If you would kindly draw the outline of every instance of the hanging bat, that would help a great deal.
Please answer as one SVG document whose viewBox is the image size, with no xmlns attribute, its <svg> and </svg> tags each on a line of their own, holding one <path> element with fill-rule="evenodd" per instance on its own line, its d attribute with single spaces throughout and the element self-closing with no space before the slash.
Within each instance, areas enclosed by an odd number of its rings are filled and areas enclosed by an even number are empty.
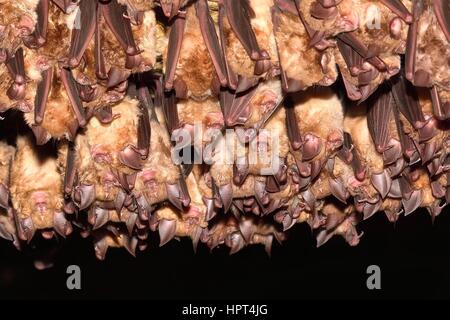
<svg viewBox="0 0 450 320">
<path fill-rule="evenodd" d="M 450 118 L 450 96 L 449 92 L 450 88 L 450 62 L 446 58 L 450 52 L 450 9 L 448 1 L 439 0 L 429 1 L 414 1 L 413 10 L 414 20 L 408 32 L 407 47 L 405 58 L 405 68 L 406 78 L 411 81 L 414 85 L 428 88 L 431 92 L 433 100 L 433 113 L 437 119 L 444 120 Z"/>
<path fill-rule="evenodd" d="M 188 236 L 192 239 L 194 251 L 195 252 L 202 233 L 206 232 L 207 225 L 206 218 L 207 208 L 204 203 L 196 180 L 192 172 L 186 179 L 187 188 L 191 197 L 191 202 L 182 212 L 170 205 L 166 205 L 156 210 L 153 214 L 151 223 L 158 229 L 160 240 L 160 246 L 162 246 L 175 237 L 184 237 Z"/>
<path fill-rule="evenodd" d="M 182 99 L 186 99 L 190 98 L 196 101 L 203 101 L 211 97 L 217 96 L 220 86 L 227 86 L 227 73 L 219 39 L 216 32 L 216 26 L 210 14 L 208 4 L 206 0 L 199 0 L 194 3 L 186 6 L 183 15 L 178 15 L 173 19 L 168 38 L 168 45 L 166 49 L 164 62 L 165 74 L 165 82 L 164 87 L 166 91 L 175 90 L 176 97 Z"/>
<path fill-rule="evenodd" d="M 329 86 L 336 81 L 338 74 L 335 64 L 335 60 L 333 50 L 323 46 L 324 41 L 315 43 L 317 36 L 317 32 L 307 25 L 297 9 L 294 1 L 277 0 L 272 10 L 272 19 L 274 27 L 274 33 L 276 41 L 280 63 L 282 86 L 284 92 L 293 92 L 304 90 L 313 85 Z M 313 43 L 317 47 L 312 47 Z"/>
<path fill-rule="evenodd" d="M 26 74 L 28 79 L 25 100 L 27 104 L 32 105 L 33 112 L 24 113 L 25 120 L 35 135 L 38 144 L 43 144 L 53 137 L 57 139 L 65 138 L 73 140 L 79 126 L 83 127 L 86 123 L 87 117 L 77 84 L 71 71 L 61 66 L 60 62 L 69 46 L 70 29 L 65 15 L 56 5 L 48 5 L 47 18 L 50 22 L 45 33 L 46 42 L 41 46 L 35 49 L 24 49 Z M 61 42 L 61 37 L 66 40 Z"/>
<path fill-rule="evenodd" d="M 373 24 L 377 22 L 372 20 L 379 19 L 381 25 L 389 26 L 393 19 L 397 17 L 401 19 L 404 23 L 411 23 L 413 18 L 410 12 L 410 6 L 409 2 L 398 0 L 383 0 L 376 2 L 365 0 L 339 0 L 335 1 L 319 0 L 308 0 L 304 1 L 295 1 L 298 8 L 303 14 L 306 21 L 313 29 L 322 33 L 324 37 L 334 36 L 341 33 L 350 32 L 364 27 L 364 23 L 368 22 Z"/>
<path fill-rule="evenodd" d="M 252 138 L 251 133 L 263 126 L 271 114 L 282 101 L 281 84 L 275 77 L 280 74 L 277 49 L 271 17 L 271 8 L 274 4 L 272 0 L 268 0 L 263 3 L 245 0 L 239 1 L 226 1 L 219 3 L 219 24 L 222 46 L 227 67 L 228 81 L 228 86 L 232 90 L 221 90 L 221 103 L 226 126 L 243 126 L 250 129 L 247 139 Z M 264 79 L 269 81 L 259 82 Z"/>
<path fill-rule="evenodd" d="M 39 9 L 39 0 L 20 0 L 16 1 L 2 0 L 0 3 L 0 11 L 2 15 L 0 18 L 0 63 L 2 63 L 6 57 L 14 55 L 16 51 L 35 30 L 35 27 L 38 22 L 36 11 Z"/>
<path fill-rule="evenodd" d="M 431 162 L 433 167 L 431 173 L 437 173 L 445 157 L 441 151 L 443 145 L 445 134 L 445 128 L 443 131 L 442 124 L 434 117 L 433 110 L 433 105 L 429 90 L 422 88 L 414 88 L 404 77 L 400 77 L 394 80 L 392 86 L 392 91 L 399 113 L 399 120 L 404 133 L 410 137 L 420 157 L 422 164 L 428 164 Z M 434 160 L 439 157 L 438 163 Z M 414 148 L 411 146 L 406 149 Z"/>
<path fill-rule="evenodd" d="M 282 102 L 284 98 L 282 93 L 281 82 L 277 79 L 271 79 L 260 83 L 244 92 L 233 92 L 226 89 L 222 89 L 220 95 L 220 102 L 226 127 L 234 127 L 240 129 L 245 129 L 238 131 L 239 138 L 242 142 L 246 143 L 254 139 L 259 129 L 263 128 L 264 126 Z"/>
<path fill-rule="evenodd" d="M 272 77 L 278 74 L 278 57 L 272 23 L 271 16 L 271 8 L 274 4 L 273 0 L 256 1 L 254 0 L 240 0 L 236 1 L 228 0 L 219 1 L 219 24 L 222 47 L 224 52 L 225 60 L 228 73 L 228 83 L 229 87 L 237 92 L 244 92 L 258 83 L 260 77 Z"/>
<path fill-rule="evenodd" d="M 344 112 L 342 103 L 337 96 L 330 88 L 323 87 L 312 88 L 302 93 L 298 93 L 291 95 L 285 104 L 287 135 L 289 139 L 291 150 L 297 163 L 301 187 L 303 189 L 309 185 L 319 173 L 329 158 L 333 156 L 338 149 L 343 143 L 344 138 L 342 130 L 343 126 Z"/>
<path fill-rule="evenodd" d="M 10 196 L 10 192 L 9 188 L 10 182 L 10 171 L 12 167 L 15 150 L 14 147 L 9 145 L 3 141 L 0 141 L 0 237 L 14 242 L 17 248 L 19 244 L 18 242 L 15 224 L 13 211 L 9 200 Z"/>
<path fill-rule="evenodd" d="M 172 128 L 176 128 L 172 133 L 172 137 L 188 135 L 191 139 L 191 143 L 200 155 L 207 145 L 213 143 L 215 134 L 219 133 L 224 126 L 224 119 L 218 99 L 212 98 L 206 99 L 208 100 L 197 101 L 193 99 L 179 100 L 176 106 L 178 125 L 175 127 L 169 126 Z M 181 128 L 182 132 L 178 131 L 176 130 Z"/>
<path fill-rule="evenodd" d="M 235 253 L 241 250 L 245 245 L 245 241 L 241 232 L 240 232 L 238 220 L 232 215 L 228 215 L 222 217 L 209 227 L 207 232 L 202 233 L 200 240 L 208 246 L 212 250 L 218 246 L 224 244 L 230 248 L 230 255 Z"/>
<path fill-rule="evenodd" d="M 35 146 L 30 136 L 19 136 L 17 139 L 17 148 L 15 156 L 15 164 L 12 168 L 11 173 L 10 193 L 16 222 L 19 239 L 30 242 L 38 230 L 44 239 L 49 239 L 55 236 L 55 232 L 64 238 L 72 232 L 72 227 L 70 222 L 66 218 L 62 210 L 63 202 L 63 194 L 61 177 L 57 169 L 57 163 L 56 158 L 48 148 L 49 146 L 41 147 Z"/>
<path fill-rule="evenodd" d="M 378 211 L 383 199 L 388 195 L 392 183 L 392 179 L 388 170 L 384 165 L 383 156 L 378 152 L 370 134 L 367 113 L 367 105 L 363 104 L 359 106 L 352 105 L 347 109 L 344 120 L 344 131 L 350 135 L 346 140 L 351 140 L 350 147 L 345 149 L 355 151 L 350 154 L 344 151 L 344 159 L 353 167 L 354 176 L 351 180 L 347 178 L 347 182 L 349 193 L 354 196 L 355 208 L 358 212 L 363 212 L 365 218 L 369 217 Z M 332 188 L 332 193 L 339 199 L 338 195 L 343 194 L 342 188 L 341 179 L 333 179 L 329 181 Z M 350 144 L 347 141 L 346 148 Z"/>
<path fill-rule="evenodd" d="M 100 229 L 91 232 L 94 244 L 94 249 L 96 258 L 100 260 L 104 260 L 107 252 L 109 248 L 125 248 L 132 256 L 136 256 L 136 248 L 138 248 L 143 244 L 140 244 L 140 240 L 135 236 L 130 236 L 127 230 L 124 226 L 118 225 L 108 224 L 108 225 Z"/>
<path fill-rule="evenodd" d="M 350 246 L 357 246 L 364 232 L 358 233 L 356 225 L 360 220 L 357 213 L 352 205 L 346 205 L 336 202 L 330 201 L 325 203 L 322 209 L 322 214 L 326 216 L 326 220 L 325 225 L 318 230 L 316 237 L 317 243 L 317 247 L 319 247 L 326 243 L 333 235 L 341 235 Z"/>
</svg>

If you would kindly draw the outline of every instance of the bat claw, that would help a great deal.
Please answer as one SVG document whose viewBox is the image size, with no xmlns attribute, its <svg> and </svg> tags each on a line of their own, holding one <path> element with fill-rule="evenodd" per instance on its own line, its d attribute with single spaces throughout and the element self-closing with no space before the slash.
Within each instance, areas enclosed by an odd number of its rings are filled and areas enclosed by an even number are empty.
<svg viewBox="0 0 450 320">
<path fill-rule="evenodd" d="M 161 219 L 163 220 L 159 221 L 159 225 L 158 230 L 160 238 L 160 247 L 164 245 L 168 242 L 173 239 L 176 233 L 177 221 L 175 220 L 171 220 Z"/>
</svg>

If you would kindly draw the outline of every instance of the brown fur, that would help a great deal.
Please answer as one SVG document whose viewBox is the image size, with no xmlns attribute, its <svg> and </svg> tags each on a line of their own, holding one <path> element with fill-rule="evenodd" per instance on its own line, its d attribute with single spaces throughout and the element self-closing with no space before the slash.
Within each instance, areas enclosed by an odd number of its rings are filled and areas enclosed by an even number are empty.
<svg viewBox="0 0 450 320">
<path fill-rule="evenodd" d="M 187 8 L 185 29 L 179 58 L 176 71 L 175 78 L 185 82 L 188 90 L 188 95 L 198 99 L 203 99 L 208 96 L 212 95 L 211 87 L 215 71 L 211 58 L 204 42 L 193 4 Z M 167 63 L 166 58 L 163 62 Z"/>
<path fill-rule="evenodd" d="M 2 141 L 0 141 L 0 183 L 7 187 L 9 186 L 10 174 L 10 170 L 12 163 L 13 157 L 15 152 L 15 148 L 14 147 L 9 145 Z"/>
<path fill-rule="evenodd" d="M 61 211 L 63 202 L 61 180 L 57 170 L 57 164 L 56 159 L 40 151 L 33 145 L 32 138 L 25 136 L 19 136 L 17 140 L 17 148 L 14 165 L 11 172 L 11 187 L 10 187 L 13 206 L 19 218 L 23 219 L 31 217 L 34 225 L 36 229 L 48 228 L 53 226 L 53 213 Z M 43 213 L 39 213 L 32 198 L 35 192 L 41 192 L 45 193 L 47 201 L 47 208 Z"/>
<path fill-rule="evenodd" d="M 0 26 L 5 27 L 0 38 L 0 48 L 3 48 L 12 53 L 15 52 L 22 43 L 22 36 L 26 35 L 20 31 L 20 20 L 25 17 L 34 23 L 31 32 L 34 32 L 34 26 L 37 21 L 37 16 L 35 12 L 36 7 L 39 1 L 37 0 L 16 0 L 12 1 L 6 0 L 2 0 L 0 3 Z"/>
<path fill-rule="evenodd" d="M 288 77 L 302 82 L 305 88 L 316 84 L 327 85 L 334 83 L 338 75 L 335 63 L 335 59 L 331 49 L 320 52 L 314 48 L 310 48 L 309 44 L 310 40 L 306 31 L 298 16 L 287 13 L 281 13 L 277 15 L 279 25 L 276 29 L 275 34 L 281 66 Z M 326 59 L 326 68 L 324 71 L 321 66 L 321 59 Z"/>
<path fill-rule="evenodd" d="M 111 162 L 105 166 L 121 170 L 129 174 L 135 171 L 121 164 L 118 159 L 118 153 L 129 144 L 137 145 L 137 131 L 138 117 L 141 111 L 138 106 L 138 101 L 126 98 L 113 109 L 113 115 L 117 116 L 116 120 L 109 124 L 103 124 L 95 117 L 91 118 L 86 128 L 86 134 L 89 147 L 92 153 L 93 148 L 94 148 L 110 155 L 111 159 Z M 106 165 L 95 161 L 96 168 L 100 169 Z"/>
<path fill-rule="evenodd" d="M 276 66 L 278 65 L 278 54 L 277 52 L 271 17 L 271 11 L 270 9 L 273 5 L 273 0 L 250 0 L 249 3 L 255 13 L 255 17 L 252 18 L 250 22 L 255 34 L 259 46 L 261 50 L 266 50 L 270 57 L 271 62 Z M 224 31 L 226 46 L 226 57 L 233 71 L 237 74 L 247 77 L 252 77 L 254 74 L 254 63 L 247 54 L 242 45 L 232 30 L 228 21 L 225 17 L 224 22 Z"/>
<path fill-rule="evenodd" d="M 450 44 L 445 37 L 439 25 L 438 24 L 432 7 L 428 7 L 419 20 L 418 46 L 415 69 L 417 70 L 422 69 L 429 73 L 432 79 L 432 83 L 445 90 L 450 90 Z"/>
<path fill-rule="evenodd" d="M 336 150 L 332 144 L 328 144 L 330 137 L 335 136 L 342 136 L 343 132 L 342 133 L 344 115 L 343 105 L 335 93 L 331 89 L 324 87 L 313 87 L 302 93 L 295 94 L 292 96 L 295 106 L 296 121 L 299 125 L 299 130 L 302 135 L 309 133 L 313 134 L 322 139 L 322 150 L 316 158 L 323 159 L 332 155 Z"/>
<path fill-rule="evenodd" d="M 136 195 L 143 194 L 151 205 L 167 200 L 167 193 L 165 183 L 171 184 L 175 184 L 180 176 L 180 169 L 171 161 L 171 146 L 168 134 L 167 129 L 155 121 L 151 121 L 151 137 L 149 157 L 145 161 L 142 171 L 137 174 L 137 177 L 134 192 Z M 151 172 L 154 176 L 151 181 L 147 182 L 151 185 L 145 185 L 144 174 L 147 172 Z M 164 168 L 162 170 L 158 168 Z"/>
</svg>

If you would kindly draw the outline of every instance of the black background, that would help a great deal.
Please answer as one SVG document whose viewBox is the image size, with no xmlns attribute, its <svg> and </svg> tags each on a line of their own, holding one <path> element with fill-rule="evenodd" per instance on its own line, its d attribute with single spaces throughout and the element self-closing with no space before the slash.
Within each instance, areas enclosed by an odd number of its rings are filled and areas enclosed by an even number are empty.
<svg viewBox="0 0 450 320">
<path fill-rule="evenodd" d="M 349 247 L 341 237 L 334 237 L 322 247 L 316 248 L 314 239 L 307 224 L 297 225 L 290 230 L 289 238 L 282 246 L 274 244 L 271 259 L 267 256 L 262 246 L 249 247 L 230 257 L 226 248 L 215 249 L 212 253 L 201 243 L 195 255 L 190 240 L 172 241 L 158 249 L 158 238 L 155 233 L 149 238 L 150 244 L 149 249 L 134 258 L 124 250 L 115 249 L 108 251 L 106 262 L 96 261 L 91 240 L 75 236 L 67 240 L 57 258 L 54 268 L 42 271 L 35 270 L 30 254 L 18 252 L 8 241 L 0 241 L 0 298 L 67 299 L 119 298 L 158 299 L 262 299 L 343 298 L 450 298 L 450 214 L 444 210 L 432 226 L 430 217 L 426 211 L 418 211 L 406 217 L 402 216 L 395 225 L 388 222 L 384 214 L 379 213 L 359 225 L 359 230 L 366 232 L 357 247 Z M 66 288 L 66 267 L 72 264 L 80 265 L 82 275 L 82 289 L 71 291 Z M 366 268 L 373 263 L 381 267 L 381 290 L 368 290 L 366 286 Z"/>
</svg>

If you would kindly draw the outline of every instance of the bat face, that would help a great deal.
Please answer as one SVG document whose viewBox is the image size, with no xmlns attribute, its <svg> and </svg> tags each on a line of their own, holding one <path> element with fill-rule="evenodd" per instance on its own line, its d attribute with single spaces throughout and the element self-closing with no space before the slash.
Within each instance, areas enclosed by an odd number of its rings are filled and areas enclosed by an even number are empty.
<svg viewBox="0 0 450 320">
<path fill-rule="evenodd" d="M 121 153 L 128 145 L 132 145 L 136 146 L 137 142 L 137 130 L 138 118 L 141 112 L 138 106 L 138 101 L 126 98 L 114 108 L 115 120 L 108 124 L 103 124 L 96 118 L 92 118 L 87 126 L 86 131 L 87 140 L 95 167 L 99 169 L 104 168 L 109 168 L 113 170 L 118 170 L 127 174 L 134 173 L 133 167 L 136 168 L 141 167 L 141 159 L 132 156 L 128 159 L 126 154 Z M 110 138 L 115 136 L 115 140 Z"/>
<path fill-rule="evenodd" d="M 237 92 L 233 94 L 229 91 L 222 91 L 220 100 L 226 126 L 231 127 L 239 127 L 247 129 L 244 135 L 238 137 L 244 142 L 249 142 L 254 138 L 258 130 L 263 127 L 281 103 L 283 99 L 281 92 L 281 82 L 277 80 L 269 80 L 258 85 L 254 84 L 251 88 L 243 92 Z"/>
<path fill-rule="evenodd" d="M 62 211 L 63 202 L 61 178 L 57 170 L 57 165 L 56 158 L 46 155 L 43 150 L 37 150 L 33 145 L 29 137 L 20 136 L 17 141 L 17 149 L 15 157 L 15 165 L 12 170 L 11 175 L 11 190 L 12 202 L 17 221 L 19 238 L 30 242 L 36 230 L 40 230 L 43 237 L 47 239 L 53 237 L 55 231 L 64 237 L 72 232 L 71 223 L 67 221 Z"/>
<path fill-rule="evenodd" d="M 37 21 L 37 17 L 35 11 L 40 0 L 27 0 L 25 1 L 3 1 L 0 5 L 0 9 L 2 13 L 2 17 L 0 19 L 0 48 L 12 54 L 13 54 L 22 43 L 23 39 L 30 35 L 34 31 Z"/>
<path fill-rule="evenodd" d="M 222 129 L 224 125 L 224 118 L 218 101 L 214 99 L 210 99 L 202 101 L 197 101 L 190 99 L 186 100 L 180 100 L 177 104 L 178 116 L 180 127 L 189 133 L 194 144 L 196 144 L 194 132 L 195 130 L 195 126 L 200 126 L 202 135 L 201 142 L 203 144 L 211 142 L 213 133 L 218 130 Z"/>
</svg>

